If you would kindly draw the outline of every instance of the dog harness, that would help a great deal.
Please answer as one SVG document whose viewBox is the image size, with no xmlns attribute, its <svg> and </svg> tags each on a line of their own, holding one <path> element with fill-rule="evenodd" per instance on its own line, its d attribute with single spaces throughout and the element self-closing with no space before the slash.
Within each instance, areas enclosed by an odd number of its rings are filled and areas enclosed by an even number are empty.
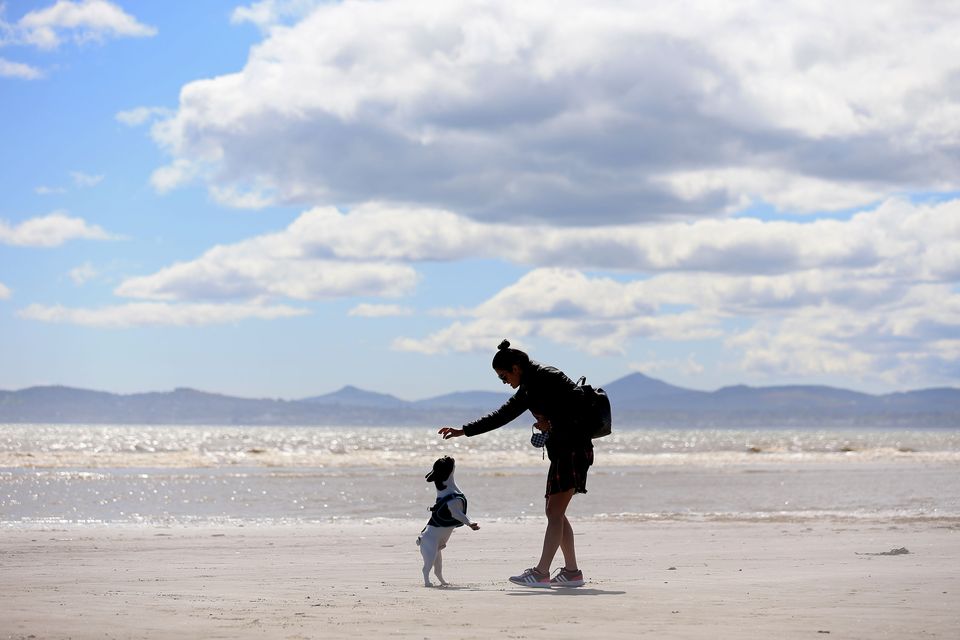
<svg viewBox="0 0 960 640">
<path fill-rule="evenodd" d="M 438 499 L 433 507 L 430 507 L 431 515 L 428 525 L 439 527 L 460 527 L 464 524 L 451 516 L 447 503 L 455 499 L 460 499 L 463 503 L 463 513 L 466 514 L 467 510 L 467 500 L 464 494 L 460 493 L 452 493 Z"/>
</svg>

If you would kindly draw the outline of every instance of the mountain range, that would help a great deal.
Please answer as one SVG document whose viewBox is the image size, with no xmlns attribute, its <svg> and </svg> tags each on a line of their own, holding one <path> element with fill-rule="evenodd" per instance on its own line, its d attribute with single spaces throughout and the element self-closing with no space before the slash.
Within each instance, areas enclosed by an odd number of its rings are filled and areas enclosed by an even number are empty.
<svg viewBox="0 0 960 640">
<path fill-rule="evenodd" d="M 182 388 L 167 392 L 120 394 L 58 386 L 47 386 L 0 392 L 0 423 L 29 423 L 316 425 L 457 425 L 495 410 L 510 396 L 505 393 L 478 391 L 457 392 L 414 402 L 348 385 L 335 392 L 296 400 L 242 398 Z M 824 386 L 731 386 L 712 391 L 699 391 L 676 386 L 635 372 L 602 386 L 611 398 L 615 427 L 679 427 L 882 426 L 937 428 L 960 428 L 960 389 L 946 387 L 877 395 Z"/>
</svg>

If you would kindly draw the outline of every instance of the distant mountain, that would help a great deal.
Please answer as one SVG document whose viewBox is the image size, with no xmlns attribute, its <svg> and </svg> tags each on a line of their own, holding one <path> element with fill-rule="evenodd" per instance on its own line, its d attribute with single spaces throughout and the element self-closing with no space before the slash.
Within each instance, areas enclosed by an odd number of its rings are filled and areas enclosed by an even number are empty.
<svg viewBox="0 0 960 640">
<path fill-rule="evenodd" d="M 317 404 L 351 406 L 390 408 L 402 407 L 410 403 L 391 395 L 362 390 L 354 386 L 348 385 L 333 393 L 303 399 L 301 402 Z"/>
<path fill-rule="evenodd" d="M 288 402 L 273 400 L 246 399 L 182 388 L 169 392 L 158 392 L 124 395 L 58 386 L 50 387 L 35 387 L 14 392 L 4 392 L 0 397 L 0 421 L 15 422 L 112 423 L 217 424 L 245 423 L 249 417 L 256 417 L 258 423 L 284 416 Z"/>
<path fill-rule="evenodd" d="M 679 394 L 695 394 L 702 393 L 673 385 L 647 376 L 639 372 L 635 372 L 608 384 L 602 387 L 609 393 L 617 394 L 624 393 L 636 398 L 667 397 Z"/>
<path fill-rule="evenodd" d="M 498 392 L 475 391 L 457 392 L 417 401 L 408 401 L 348 385 L 332 393 L 295 400 L 240 398 L 179 387 L 173 391 L 124 395 L 58 386 L 0 392 L 0 422 L 18 423 L 239 424 L 262 425 L 456 425 L 481 416 L 499 407 L 510 395 Z M 602 386 L 612 402 L 615 429 L 633 426 L 698 427 L 856 426 L 939 427 L 960 428 L 960 388 L 940 388 L 876 395 L 823 386 L 729 386 L 710 392 L 678 387 L 636 372 Z"/>
<path fill-rule="evenodd" d="M 240 398 L 188 389 L 125 395 L 58 386 L 29 388 L 17 391 L 0 391 L 0 423 L 207 424 L 282 425 L 417 425 L 438 426 L 459 424 L 485 414 L 499 406 L 508 396 L 484 392 L 453 394 L 419 402 L 408 402 L 389 395 L 372 392 L 349 386 L 332 393 L 296 401 Z"/>
<path fill-rule="evenodd" d="M 615 410 L 623 411 L 638 410 L 644 411 L 657 410 L 675 410 L 679 408 L 685 408 L 702 403 L 709 397 L 709 393 L 675 386 L 639 373 L 633 373 L 601 387 L 607 392 Z"/>
<path fill-rule="evenodd" d="M 901 411 L 935 411 L 948 412 L 957 410 L 957 398 L 960 390 L 952 388 L 933 388 L 906 392 L 899 392 L 881 396 L 880 399 L 885 407 Z"/>
<path fill-rule="evenodd" d="M 929 389 L 881 395 L 873 395 L 834 387 L 807 385 L 756 387 L 741 385 L 725 387 L 711 392 L 691 390 L 667 384 L 640 374 L 631 374 L 604 387 L 610 396 L 614 411 L 614 419 L 626 424 L 671 426 L 689 424 L 725 426 L 779 426 L 827 424 L 836 425 L 881 424 L 893 426 L 960 427 L 960 389 L 950 388 Z"/>
<path fill-rule="evenodd" d="M 705 407 L 714 410 L 725 409 L 744 410 L 753 406 L 764 410 L 797 411 L 823 410 L 828 411 L 845 411 L 867 409 L 876 401 L 876 397 L 862 393 L 822 386 L 779 386 L 755 388 L 741 385 L 722 388 L 705 396 Z"/>
</svg>

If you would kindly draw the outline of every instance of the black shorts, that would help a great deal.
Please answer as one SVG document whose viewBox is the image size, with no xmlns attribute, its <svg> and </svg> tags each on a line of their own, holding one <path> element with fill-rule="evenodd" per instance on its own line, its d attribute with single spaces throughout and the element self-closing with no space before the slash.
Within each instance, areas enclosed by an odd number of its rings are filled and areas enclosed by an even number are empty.
<svg viewBox="0 0 960 640">
<path fill-rule="evenodd" d="M 546 498 L 553 494 L 562 493 L 572 489 L 577 493 L 587 493 L 586 484 L 588 469 L 593 464 L 594 456 L 592 447 L 577 449 L 566 449 L 550 452 L 551 463 L 549 468 L 546 485 Z"/>
</svg>

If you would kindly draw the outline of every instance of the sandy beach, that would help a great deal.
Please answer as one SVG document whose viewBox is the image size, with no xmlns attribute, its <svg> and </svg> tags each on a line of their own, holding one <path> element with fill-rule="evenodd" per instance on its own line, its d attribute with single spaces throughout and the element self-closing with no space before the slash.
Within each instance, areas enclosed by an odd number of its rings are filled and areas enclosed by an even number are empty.
<svg viewBox="0 0 960 640">
<path fill-rule="evenodd" d="M 453 584 L 444 588 L 423 588 L 414 539 L 423 523 L 413 521 L 274 526 L 215 527 L 89 526 L 5 530 L 0 538 L 0 637 L 7 638 L 409 638 L 639 638 L 955 638 L 960 624 L 960 526 L 940 521 L 899 523 L 888 522 L 637 522 L 595 519 L 576 523 L 580 560 L 588 582 L 582 589 L 531 590 L 509 584 L 505 578 L 533 563 L 543 530 L 541 521 L 483 522 L 480 531 L 457 530 L 445 555 L 445 577 Z"/>
</svg>

